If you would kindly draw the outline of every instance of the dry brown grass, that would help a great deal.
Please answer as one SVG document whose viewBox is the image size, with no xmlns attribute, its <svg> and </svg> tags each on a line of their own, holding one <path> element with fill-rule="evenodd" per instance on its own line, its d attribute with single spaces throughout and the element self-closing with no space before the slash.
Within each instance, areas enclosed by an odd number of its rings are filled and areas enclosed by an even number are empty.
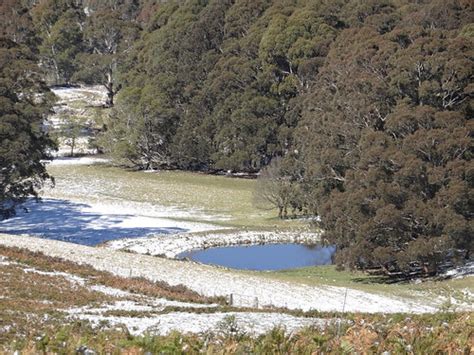
<svg viewBox="0 0 474 355">
<path fill-rule="evenodd" d="M 205 298 L 181 286 L 173 287 L 163 283 L 156 283 L 143 279 L 129 279 L 116 276 L 106 272 L 98 271 L 87 265 L 81 265 L 36 253 L 16 248 L 0 247 L 0 255 L 7 258 L 8 264 L 0 265 L 0 350 L 4 345 L 11 349 L 22 347 L 22 339 L 41 339 L 45 334 L 56 333 L 59 328 L 75 322 L 66 316 L 65 310 L 73 308 L 111 303 L 118 298 L 91 290 L 90 286 L 99 284 L 123 290 L 141 296 L 160 297 L 182 301 L 191 302 L 209 303 L 223 300 Z M 72 281 L 56 272 L 61 272 L 80 277 L 85 281 L 83 285 Z"/>
<path fill-rule="evenodd" d="M 35 272 L 36 268 L 32 269 L 33 265 L 26 266 L 22 264 L 12 263 L 13 264 L 0 266 L 0 288 L 1 292 L 0 303 L 0 345 L 23 337 L 40 336 L 41 333 L 50 327 L 64 322 L 64 316 L 61 311 L 73 307 L 79 307 L 111 301 L 113 298 L 89 289 L 76 283 L 72 283 L 62 276 L 46 275 Z"/>
<path fill-rule="evenodd" d="M 354 314 L 349 318 L 353 321 L 344 323 L 340 329 L 330 323 L 325 329 L 307 328 L 295 334 L 289 334 L 280 329 L 276 329 L 255 339 L 244 334 L 225 333 L 208 334 L 204 336 L 172 334 L 168 336 L 154 336 L 132 337 L 125 329 L 103 326 L 93 327 L 87 322 L 68 319 L 61 310 L 73 307 L 89 306 L 97 303 L 112 302 L 115 298 L 89 290 L 88 284 L 100 284 L 150 296 L 174 298 L 189 301 L 200 300 L 207 303 L 211 300 L 198 297 L 192 292 L 139 279 L 126 279 L 95 270 L 88 266 L 71 263 L 18 249 L 0 247 L 0 253 L 14 263 L 0 266 L 0 353 L 21 349 L 23 354 L 52 353 L 66 354 L 75 353 L 80 349 L 89 348 L 100 354 L 187 353 L 193 354 L 258 353 L 332 354 L 353 353 L 366 354 L 388 351 L 394 354 L 442 353 L 451 354 L 474 353 L 474 315 L 470 313 L 459 314 L 450 312 L 428 315 L 409 316 L 405 315 L 370 315 Z M 82 277 L 87 281 L 83 286 L 58 275 L 44 275 L 27 269 L 50 272 L 59 271 Z M 110 311 L 110 315 L 142 316 L 146 313 Z M 167 307 L 163 313 L 180 308 Z M 206 312 L 210 310 L 193 309 L 197 312 Z M 320 313 L 320 317 L 331 317 Z"/>
<path fill-rule="evenodd" d="M 97 270 L 88 265 L 81 265 L 59 258 L 52 257 L 39 253 L 17 248 L 9 248 L 0 246 L 0 254 L 14 260 L 24 264 L 33 266 L 39 269 L 47 271 L 56 271 L 70 273 L 87 279 L 94 284 L 99 284 L 146 296 L 155 297 L 159 297 L 186 302 L 201 303 L 216 303 L 225 304 L 225 299 L 219 297 L 213 298 L 202 296 L 195 292 L 181 285 L 175 286 L 171 286 L 164 282 L 155 282 L 142 278 L 126 278 L 117 276 L 107 272 Z"/>
</svg>

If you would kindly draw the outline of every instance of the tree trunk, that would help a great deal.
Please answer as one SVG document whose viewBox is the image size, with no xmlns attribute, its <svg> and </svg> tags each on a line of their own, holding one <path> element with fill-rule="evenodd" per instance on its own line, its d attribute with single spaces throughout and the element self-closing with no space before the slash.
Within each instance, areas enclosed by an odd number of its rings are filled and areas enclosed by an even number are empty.
<svg viewBox="0 0 474 355">
<path fill-rule="evenodd" d="M 55 75 L 56 85 L 57 85 L 61 84 L 60 79 L 61 79 L 60 77 L 59 68 L 56 59 L 56 51 L 54 45 L 52 45 L 51 48 L 52 56 L 51 60 L 53 64 Z"/>
<path fill-rule="evenodd" d="M 113 90 L 109 90 L 108 88 L 107 95 L 106 104 L 105 102 L 106 107 L 113 107 L 114 103 L 114 95 Z"/>
<path fill-rule="evenodd" d="M 105 104 L 106 107 L 113 107 L 114 103 L 114 96 L 113 83 L 108 84 L 106 85 L 107 93 L 107 98 Z"/>
<path fill-rule="evenodd" d="M 71 149 L 70 156 L 72 157 L 74 156 L 75 140 L 76 139 L 72 138 L 71 143 Z"/>
<path fill-rule="evenodd" d="M 106 107 L 113 107 L 114 103 L 114 96 L 116 92 L 114 90 L 114 85 L 112 75 L 112 73 L 110 69 L 107 73 L 107 82 L 105 85 L 105 86 L 107 90 L 107 98 L 105 104 Z"/>
</svg>

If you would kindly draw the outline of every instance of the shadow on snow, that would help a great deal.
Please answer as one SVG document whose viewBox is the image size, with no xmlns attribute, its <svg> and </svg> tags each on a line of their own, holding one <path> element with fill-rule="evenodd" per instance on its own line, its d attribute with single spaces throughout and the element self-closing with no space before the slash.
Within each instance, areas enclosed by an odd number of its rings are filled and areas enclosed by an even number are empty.
<svg viewBox="0 0 474 355">
<path fill-rule="evenodd" d="M 39 236 L 50 239 L 60 240 L 85 245 L 96 245 L 109 240 L 124 238 L 142 237 L 151 234 L 174 234 L 188 231 L 187 229 L 174 226 L 164 227 L 123 227 L 119 225 L 127 219 L 140 216 L 128 214 L 102 214 L 88 210 L 92 206 L 82 203 L 77 203 L 65 200 L 44 199 L 40 202 L 29 201 L 19 208 L 15 217 L 0 222 L 0 232 L 15 234 L 27 234 Z M 158 218 L 161 225 L 166 219 Z"/>
</svg>

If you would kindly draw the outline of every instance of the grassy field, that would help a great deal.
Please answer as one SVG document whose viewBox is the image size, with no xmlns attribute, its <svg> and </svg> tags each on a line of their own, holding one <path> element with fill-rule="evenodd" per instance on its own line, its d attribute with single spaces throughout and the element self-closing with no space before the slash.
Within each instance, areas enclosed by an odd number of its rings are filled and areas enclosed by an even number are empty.
<svg viewBox="0 0 474 355">
<path fill-rule="evenodd" d="M 57 187 L 47 193 L 56 197 L 87 198 L 91 200 L 117 200 L 141 202 L 201 211 L 209 215 L 211 222 L 219 226 L 241 229 L 309 229 L 308 224 L 302 221 L 294 220 L 283 221 L 278 219 L 275 210 L 258 210 L 252 202 L 252 194 L 255 187 L 255 180 L 241 179 L 178 171 L 163 171 L 151 173 L 130 171 L 103 165 L 83 166 L 50 166 L 49 171 L 56 179 Z M 388 284 L 359 272 L 336 271 L 334 266 L 319 266 L 274 272 L 241 272 L 268 278 L 312 285 L 326 285 L 346 287 L 372 292 L 380 292 L 386 294 L 407 297 L 411 297 L 419 291 L 426 297 L 426 293 L 437 295 L 451 295 L 457 298 L 463 298 L 463 291 L 467 289 L 474 293 L 471 278 L 443 281 L 429 281 L 417 284 L 413 283 Z M 83 187 L 77 190 L 74 186 Z"/>
<path fill-rule="evenodd" d="M 472 277 L 439 281 L 429 280 L 420 283 L 408 282 L 389 283 L 385 280 L 375 276 L 370 276 L 364 272 L 337 271 L 335 265 L 327 265 L 325 266 L 310 267 L 264 273 L 265 278 L 272 278 L 278 280 L 300 283 L 312 286 L 317 286 L 326 285 L 350 288 L 373 293 L 379 293 L 407 298 L 450 296 L 460 301 L 466 302 L 466 291 L 474 293 Z M 263 274 L 260 272 L 250 274 L 259 275 Z"/>
<path fill-rule="evenodd" d="M 191 210 L 200 211 L 207 214 L 211 217 L 209 221 L 220 226 L 257 229 L 290 228 L 300 228 L 304 227 L 303 223 L 295 220 L 289 220 L 283 221 L 278 219 L 276 210 L 264 210 L 258 209 L 254 206 L 252 196 L 255 185 L 255 180 L 231 178 L 227 177 L 179 171 L 141 172 L 123 170 L 118 168 L 100 165 L 86 166 L 76 166 L 52 166 L 47 169 L 55 177 L 57 186 L 47 194 L 59 198 L 63 197 L 82 198 L 86 196 L 91 199 L 103 200 L 104 199 L 142 202 Z M 83 186 L 76 190 L 74 186 Z"/>
</svg>

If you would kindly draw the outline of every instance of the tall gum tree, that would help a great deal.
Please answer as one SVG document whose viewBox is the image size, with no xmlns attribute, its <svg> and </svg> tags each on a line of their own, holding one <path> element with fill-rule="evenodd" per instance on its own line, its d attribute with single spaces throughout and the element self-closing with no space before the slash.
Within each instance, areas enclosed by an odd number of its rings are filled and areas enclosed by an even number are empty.
<svg viewBox="0 0 474 355">
<path fill-rule="evenodd" d="M 52 74 L 54 84 L 69 84 L 73 75 L 78 69 L 78 64 L 76 60 L 77 55 L 83 51 L 83 38 L 82 34 L 85 15 L 81 6 L 77 1 L 67 0 L 41 0 L 33 7 L 31 11 L 36 31 L 37 31 L 41 40 L 39 47 L 41 64 L 45 70 Z"/>
<path fill-rule="evenodd" d="M 37 191 L 50 176 L 41 160 L 48 156 L 48 151 L 55 146 L 43 128 L 43 120 L 51 107 L 52 97 L 43 81 L 43 74 L 38 65 L 33 44 L 38 43 L 35 39 L 33 26 L 27 10 L 21 6 L 20 1 L 8 1 L 0 6 L 0 218 L 8 218 L 15 214 L 16 207 L 30 196 L 37 197 Z"/>
<path fill-rule="evenodd" d="M 75 74 L 73 79 L 92 84 L 101 84 L 107 89 L 107 95 L 106 106 L 111 108 L 114 104 L 114 98 L 121 88 L 121 84 L 117 83 L 118 79 L 118 69 L 127 53 L 132 47 L 139 34 L 139 27 L 131 22 L 123 18 L 122 13 L 118 10 L 104 9 L 100 9 L 89 14 L 84 25 L 84 39 L 87 50 L 78 57 L 79 69 Z"/>
</svg>

